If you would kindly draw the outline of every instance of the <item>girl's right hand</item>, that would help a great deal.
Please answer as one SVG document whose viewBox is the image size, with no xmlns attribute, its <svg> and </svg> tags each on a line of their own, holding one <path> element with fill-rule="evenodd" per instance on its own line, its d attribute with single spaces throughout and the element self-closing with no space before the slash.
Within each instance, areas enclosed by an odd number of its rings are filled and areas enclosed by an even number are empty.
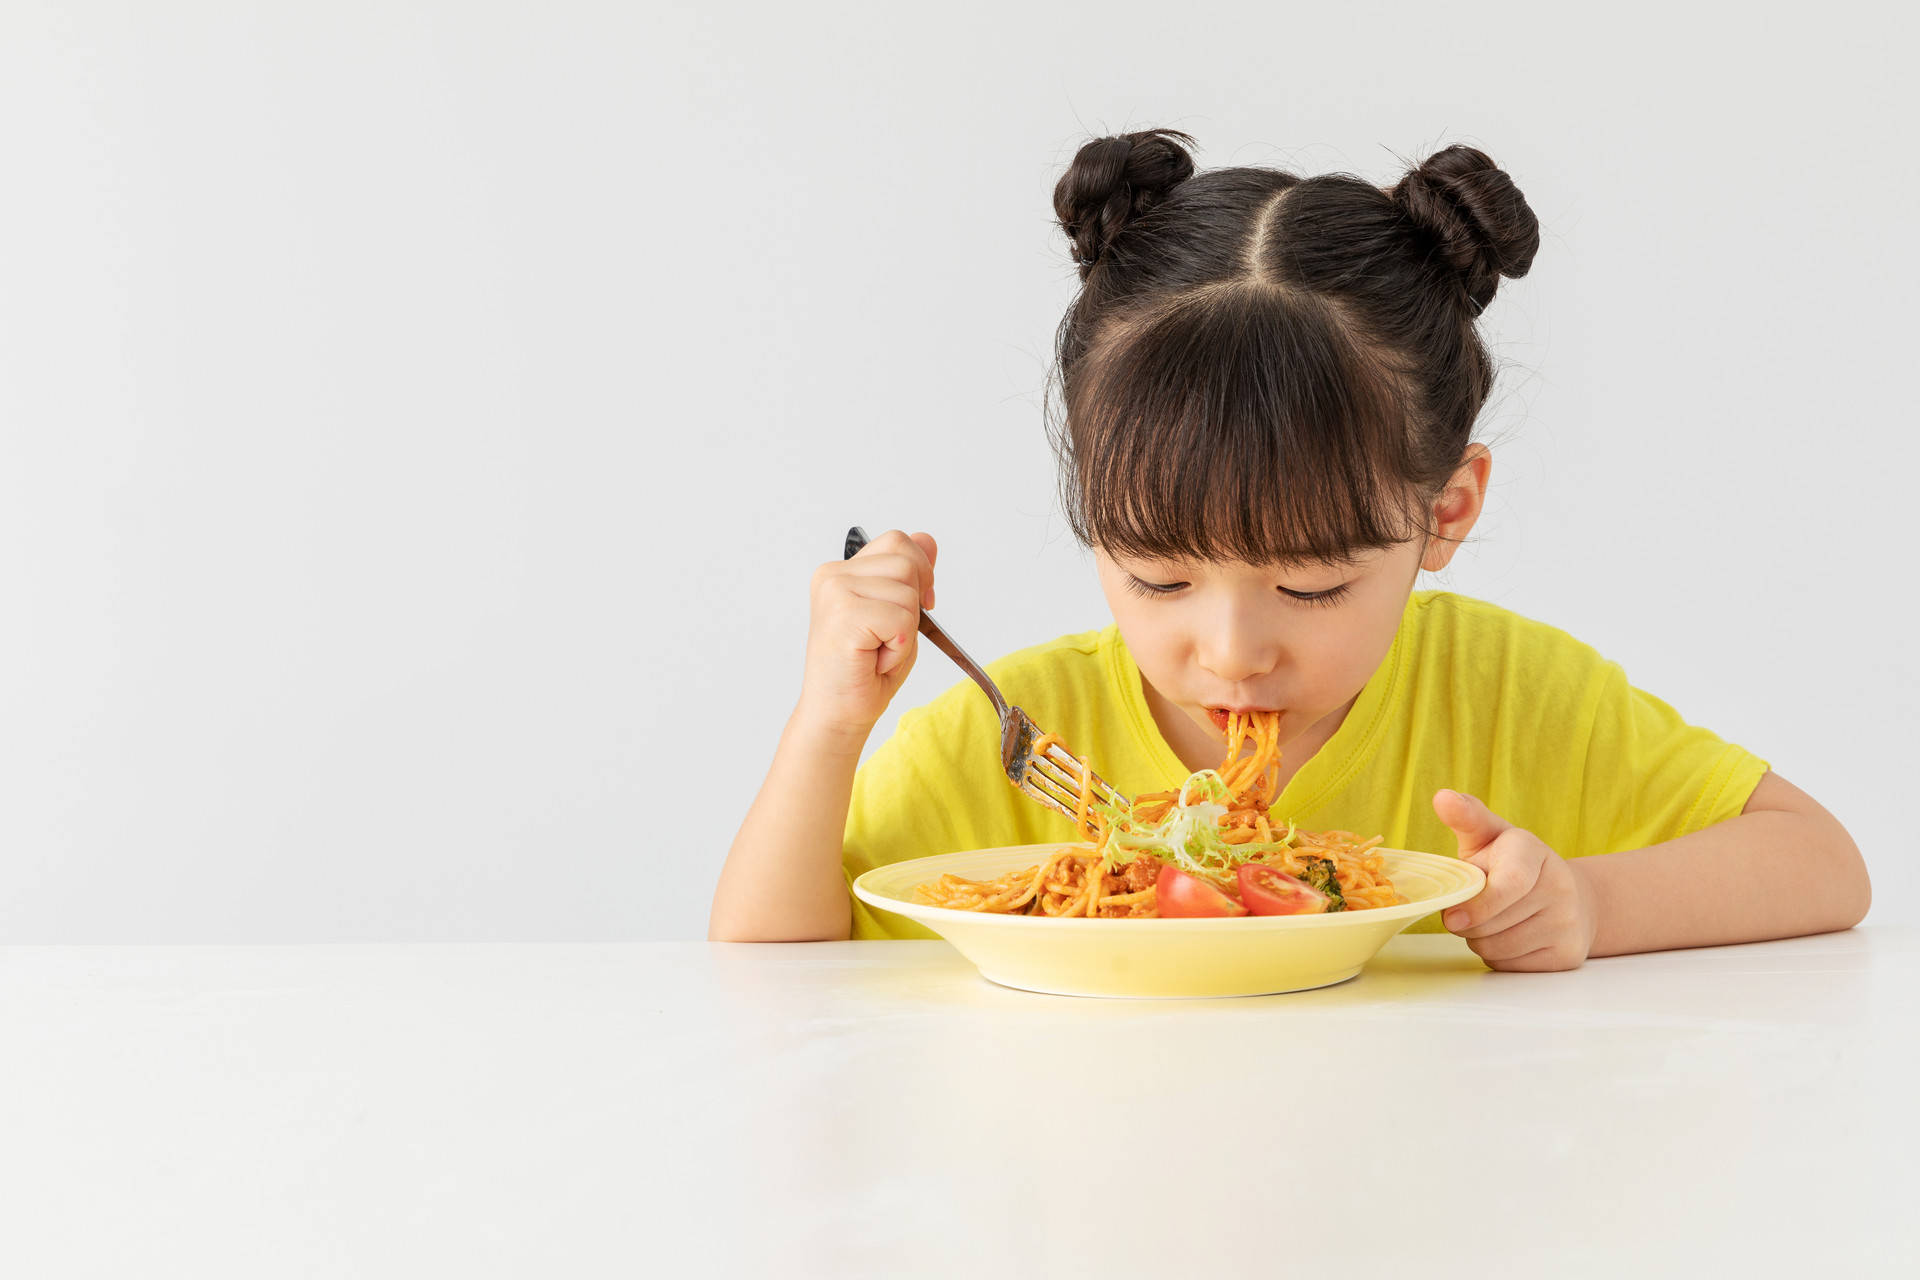
<svg viewBox="0 0 1920 1280">
<path fill-rule="evenodd" d="M 812 577 L 810 619 L 802 692 L 796 712 L 814 730 L 861 746 L 915 663 L 920 610 L 934 605 L 933 574 L 938 545 L 930 534 L 891 530 L 873 539 L 851 558 L 820 564 Z"/>
</svg>

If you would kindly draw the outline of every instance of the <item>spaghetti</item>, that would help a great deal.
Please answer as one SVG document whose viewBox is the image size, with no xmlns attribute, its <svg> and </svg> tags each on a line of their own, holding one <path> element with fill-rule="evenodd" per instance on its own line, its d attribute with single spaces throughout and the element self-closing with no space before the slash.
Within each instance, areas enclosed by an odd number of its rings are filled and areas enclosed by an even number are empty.
<svg viewBox="0 0 1920 1280">
<path fill-rule="evenodd" d="M 1279 788 L 1278 712 L 1228 713 L 1227 756 L 1220 768 L 1191 774 L 1180 788 L 1142 795 L 1125 807 L 1110 806 L 1094 797 L 1087 757 L 1074 756 L 1080 767 L 1075 819 L 1078 835 L 1092 847 L 1062 846 L 1040 864 L 985 881 L 948 874 L 916 887 L 916 896 L 926 904 L 965 910 L 1034 915 L 1134 918 L 1158 916 L 1156 881 L 1161 867 L 1169 864 L 1201 877 L 1238 900 L 1236 866 L 1260 861 L 1311 885 L 1326 898 L 1328 911 L 1369 909 L 1405 901 L 1394 888 L 1375 849 L 1384 837 L 1361 838 L 1347 830 L 1304 832 L 1288 822 L 1285 834 L 1276 834 L 1267 811 Z M 1061 738 L 1049 732 L 1033 743 L 1038 757 Z"/>
</svg>

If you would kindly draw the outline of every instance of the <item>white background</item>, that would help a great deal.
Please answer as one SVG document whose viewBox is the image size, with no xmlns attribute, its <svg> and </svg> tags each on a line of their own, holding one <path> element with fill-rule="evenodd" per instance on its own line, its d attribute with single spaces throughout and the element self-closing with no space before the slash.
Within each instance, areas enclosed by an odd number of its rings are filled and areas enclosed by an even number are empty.
<svg viewBox="0 0 1920 1280">
<path fill-rule="evenodd" d="M 1109 622 L 1089 561 L 1059 520 L 1039 407 L 1053 330 L 1076 285 L 1049 194 L 1074 149 L 1091 135 L 1164 125 L 1196 134 L 1202 167 L 1257 163 L 1392 183 L 1408 164 L 1454 141 L 1482 147 L 1513 175 L 1544 225 L 1532 275 L 1503 285 L 1482 326 L 1504 371 L 1478 434 L 1495 446 L 1492 493 L 1477 539 L 1433 585 L 1480 596 L 1573 631 L 1691 718 L 1756 751 L 1848 822 L 1874 871 L 1876 920 L 1914 919 L 1911 587 L 1915 255 L 1910 16 L 1833 4 L 1803 22 L 1730 23 L 1716 6 L 1370 5 L 968 6 L 966 18 L 918 6 L 81 3 L 7 3 L 0 25 L 0 941 L 604 940 L 702 937 L 713 879 L 799 688 L 809 576 L 852 524 L 932 530 L 942 543 L 937 616 L 978 659 Z M 876 736 L 959 676 L 930 646 Z"/>
</svg>

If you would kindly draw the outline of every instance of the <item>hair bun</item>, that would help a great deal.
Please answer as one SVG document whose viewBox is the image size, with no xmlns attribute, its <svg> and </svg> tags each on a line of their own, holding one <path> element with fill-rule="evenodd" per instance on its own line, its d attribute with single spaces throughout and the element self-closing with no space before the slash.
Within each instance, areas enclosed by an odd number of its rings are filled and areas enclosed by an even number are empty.
<svg viewBox="0 0 1920 1280">
<path fill-rule="evenodd" d="M 1082 145 L 1053 191 L 1054 210 L 1071 243 L 1083 279 L 1129 222 L 1157 205 L 1169 191 L 1194 173 L 1194 160 L 1183 144 L 1194 144 L 1192 136 L 1176 130 L 1156 129 L 1094 139 Z"/>
<path fill-rule="evenodd" d="M 1390 194 L 1416 224 L 1433 238 L 1443 261 L 1458 274 L 1477 315 L 1491 301 L 1501 276 L 1516 278 L 1526 275 L 1540 243 L 1539 221 L 1509 175 L 1478 149 L 1456 144 L 1439 151 L 1407 173 Z"/>
</svg>

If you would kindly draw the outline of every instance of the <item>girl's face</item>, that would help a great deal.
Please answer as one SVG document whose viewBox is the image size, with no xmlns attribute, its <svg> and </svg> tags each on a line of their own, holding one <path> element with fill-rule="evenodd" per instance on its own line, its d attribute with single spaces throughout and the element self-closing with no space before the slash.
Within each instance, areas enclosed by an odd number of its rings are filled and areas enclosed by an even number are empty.
<svg viewBox="0 0 1920 1280">
<path fill-rule="evenodd" d="M 1143 676 L 1160 696 L 1223 743 L 1228 710 L 1279 710 L 1279 742 L 1284 746 L 1355 698 L 1390 649 L 1420 565 L 1422 544 L 1412 542 L 1369 552 L 1345 567 L 1139 560 L 1095 550 L 1100 580 L 1120 631 Z"/>
<path fill-rule="evenodd" d="M 1481 511 L 1491 457 L 1485 445 L 1473 444 L 1444 492 L 1432 502 L 1432 528 L 1438 534 L 1363 553 L 1341 568 L 1307 563 L 1258 565 L 1235 562 L 1140 560 L 1094 548 L 1099 577 L 1119 630 L 1161 708 L 1185 717 L 1214 743 L 1224 743 L 1228 710 L 1278 710 L 1280 745 L 1301 741 L 1309 754 L 1328 738 L 1390 649 L 1419 571 L 1443 569 Z M 1193 745 L 1197 735 L 1183 731 L 1176 735 Z"/>
</svg>

